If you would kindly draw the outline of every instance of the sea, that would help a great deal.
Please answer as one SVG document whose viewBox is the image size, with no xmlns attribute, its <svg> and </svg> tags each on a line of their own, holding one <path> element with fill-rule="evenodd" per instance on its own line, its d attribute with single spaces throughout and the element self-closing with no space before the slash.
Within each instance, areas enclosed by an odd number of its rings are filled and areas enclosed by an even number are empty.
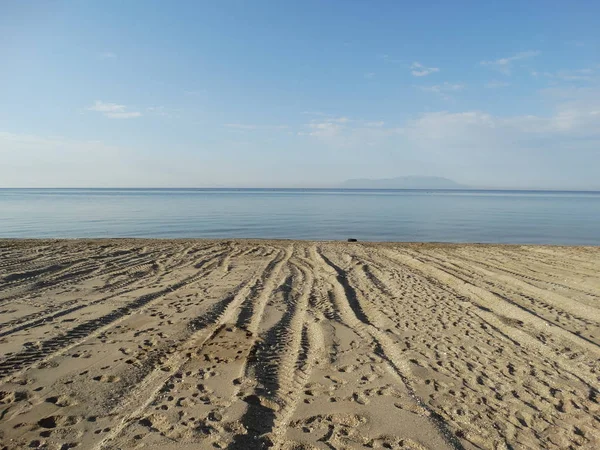
<svg viewBox="0 0 600 450">
<path fill-rule="evenodd" d="M 0 189 L 0 238 L 94 238 L 117 237 L 166 238 L 254 238 L 320 240 L 345 240 L 352 238 L 362 241 L 445 242 L 583 245 L 600 245 L 600 192 L 471 190 L 353 190 L 331 189 Z"/>
</svg>

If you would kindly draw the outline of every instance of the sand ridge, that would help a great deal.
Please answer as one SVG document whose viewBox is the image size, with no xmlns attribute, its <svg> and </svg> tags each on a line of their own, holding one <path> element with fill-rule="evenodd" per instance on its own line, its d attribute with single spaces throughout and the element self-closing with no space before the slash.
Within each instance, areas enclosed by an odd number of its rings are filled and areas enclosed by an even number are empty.
<svg viewBox="0 0 600 450">
<path fill-rule="evenodd" d="M 580 247 L 423 244 L 385 244 L 252 240 L 160 240 L 112 239 L 104 240 L 0 240 L 0 448 L 105 449 L 131 448 L 324 449 L 396 448 L 423 449 L 600 448 L 600 276 L 600 248 Z"/>
</svg>

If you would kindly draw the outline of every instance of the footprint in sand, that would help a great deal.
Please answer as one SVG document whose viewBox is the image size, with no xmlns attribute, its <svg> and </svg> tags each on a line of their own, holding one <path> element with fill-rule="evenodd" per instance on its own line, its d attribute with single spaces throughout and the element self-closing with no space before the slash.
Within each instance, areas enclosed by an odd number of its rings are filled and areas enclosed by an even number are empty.
<svg viewBox="0 0 600 450">
<path fill-rule="evenodd" d="M 94 377 L 93 378 L 94 381 L 110 383 L 114 383 L 120 381 L 120 377 L 113 375 L 102 375 Z"/>
<path fill-rule="evenodd" d="M 60 396 L 54 396 L 46 398 L 45 402 L 51 403 L 59 407 L 62 407 L 71 406 L 75 404 L 69 397 L 62 395 Z"/>
<path fill-rule="evenodd" d="M 38 426 L 42 428 L 48 429 L 52 429 L 62 427 L 75 425 L 82 420 L 78 417 L 74 416 L 69 416 L 51 415 L 53 416 L 48 416 L 41 419 L 37 422 Z"/>
<path fill-rule="evenodd" d="M 28 399 L 29 397 L 28 393 L 24 391 L 16 391 L 12 392 L 0 391 L 0 404 L 10 404 Z"/>
</svg>

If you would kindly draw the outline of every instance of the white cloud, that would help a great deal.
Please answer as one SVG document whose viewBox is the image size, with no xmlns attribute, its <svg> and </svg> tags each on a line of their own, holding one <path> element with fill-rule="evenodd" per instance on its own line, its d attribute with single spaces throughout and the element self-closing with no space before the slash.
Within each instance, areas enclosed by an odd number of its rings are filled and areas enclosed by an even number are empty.
<svg viewBox="0 0 600 450">
<path fill-rule="evenodd" d="M 371 121 L 360 119 L 351 119 L 344 116 L 340 117 L 333 116 L 325 118 L 316 119 L 305 125 L 306 131 L 301 131 L 296 134 L 303 136 L 310 136 L 316 138 L 333 147 L 349 147 L 372 146 L 386 138 L 397 133 L 397 128 L 386 127 L 385 121 Z"/>
<path fill-rule="evenodd" d="M 405 63 L 405 61 L 397 59 L 394 58 L 387 54 L 381 54 L 377 55 L 377 58 L 382 60 L 387 63 L 397 64 L 401 63 Z"/>
<path fill-rule="evenodd" d="M 349 123 L 354 121 L 344 116 L 337 117 L 335 116 L 326 115 L 326 118 L 311 121 L 310 123 L 306 125 L 310 130 L 307 134 L 311 136 L 324 137 L 326 138 L 336 136 L 347 127 Z"/>
<path fill-rule="evenodd" d="M 308 134 L 312 136 L 323 138 L 329 138 L 337 136 L 341 133 L 343 127 L 337 123 L 329 122 L 323 122 L 319 123 L 315 123 L 307 124 L 311 131 Z"/>
<path fill-rule="evenodd" d="M 420 89 L 427 92 L 431 92 L 441 94 L 439 93 L 454 92 L 459 91 L 464 89 L 464 84 L 444 82 L 444 83 L 436 85 L 428 86 L 419 86 Z"/>
<path fill-rule="evenodd" d="M 135 111 L 132 111 L 128 112 L 122 112 L 106 113 L 105 116 L 109 118 L 118 119 L 123 119 L 136 118 L 141 116 L 142 114 L 139 112 Z"/>
<path fill-rule="evenodd" d="M 454 147 L 467 148 L 471 147 L 481 152 L 485 152 L 491 148 L 517 149 L 525 143 L 530 144 L 535 141 L 545 143 L 560 139 L 575 140 L 581 138 L 592 138 L 600 140 L 600 117 L 593 103 L 589 105 L 565 103 L 557 107 L 552 115 L 547 116 L 527 115 L 502 117 L 479 111 L 471 111 L 456 113 L 444 111 L 423 114 L 416 119 L 409 121 L 402 129 L 401 134 L 423 144 L 427 143 L 438 142 L 441 147 Z"/>
<path fill-rule="evenodd" d="M 445 83 L 435 85 L 427 86 L 416 86 L 421 90 L 427 92 L 433 93 L 438 95 L 445 100 L 452 100 L 450 93 L 455 93 L 464 89 L 465 84 L 444 82 Z"/>
<path fill-rule="evenodd" d="M 428 161 L 444 167 L 446 175 L 452 177 L 455 169 L 461 182 L 482 186 L 536 188 L 540 187 L 600 189 L 600 181 L 597 176 L 597 168 L 600 163 L 600 92 L 595 93 L 595 99 L 583 99 L 584 95 L 593 97 L 594 93 L 589 90 L 556 105 L 549 115 L 528 115 L 500 116 L 481 111 L 450 112 L 446 111 L 426 113 L 406 122 L 399 131 L 400 139 L 396 148 L 407 148 L 422 161 Z M 568 96 L 566 91 L 556 95 Z"/>
<path fill-rule="evenodd" d="M 351 121 L 352 120 L 345 116 L 339 116 L 332 114 L 319 111 L 304 111 L 300 114 L 306 115 L 326 118 L 327 121 L 336 122 L 342 123 Z"/>
<path fill-rule="evenodd" d="M 227 123 L 223 125 L 230 129 L 240 131 L 252 131 L 261 129 L 264 130 L 285 130 L 290 127 L 287 125 L 261 125 L 253 124 L 231 123 Z"/>
<path fill-rule="evenodd" d="M 530 74 L 536 78 L 544 77 L 552 81 L 574 81 L 587 82 L 592 81 L 596 78 L 594 69 L 588 68 L 583 69 L 569 70 L 560 70 L 556 72 L 540 72 L 534 71 Z"/>
<path fill-rule="evenodd" d="M 96 101 L 94 105 L 90 106 L 88 109 L 93 111 L 104 112 L 104 113 L 109 112 L 116 112 L 123 111 L 126 109 L 126 105 L 121 105 L 114 103 L 107 103 L 100 101 Z"/>
<path fill-rule="evenodd" d="M 118 119 L 122 119 L 137 118 L 143 115 L 138 111 L 129 111 L 126 106 L 114 103 L 109 103 L 97 100 L 93 105 L 87 108 L 89 111 L 93 111 L 98 112 L 108 118 Z"/>
<path fill-rule="evenodd" d="M 252 125 L 235 123 L 228 123 L 224 125 L 225 127 L 240 130 L 254 130 L 258 127 L 256 125 Z"/>
<path fill-rule="evenodd" d="M 503 81 L 493 80 L 485 84 L 485 87 L 490 89 L 494 89 L 499 88 L 506 87 L 510 86 L 510 83 Z"/>
<path fill-rule="evenodd" d="M 320 119 L 312 119 L 309 123 L 304 125 L 309 131 L 301 131 L 297 133 L 300 136 L 312 136 L 324 138 L 330 138 L 339 135 L 350 123 L 355 121 L 345 116 L 337 116 L 318 111 L 303 111 L 302 114 L 318 117 Z"/>
<path fill-rule="evenodd" d="M 344 116 L 340 117 L 333 117 L 329 119 L 330 121 L 338 123 L 346 123 L 352 121 L 347 117 Z"/>
<path fill-rule="evenodd" d="M 426 67 L 422 65 L 422 64 L 418 62 L 414 62 L 410 67 L 412 75 L 418 77 L 426 76 L 440 71 L 440 69 L 436 67 Z"/>
<path fill-rule="evenodd" d="M 170 115 L 166 112 L 166 111 L 164 106 L 155 106 L 151 107 L 147 107 L 146 110 L 148 113 L 156 115 L 166 117 Z"/>
<path fill-rule="evenodd" d="M 329 116 L 331 115 L 320 111 L 303 111 L 299 114 L 305 115 L 318 116 Z"/>
<path fill-rule="evenodd" d="M 350 123 L 354 121 L 345 116 L 337 116 L 330 114 L 317 111 L 304 111 L 302 114 L 318 117 L 320 119 L 312 119 L 309 124 L 305 124 L 306 131 L 301 131 L 296 134 L 300 136 L 310 136 L 322 139 L 332 143 L 334 137 L 335 138 L 341 136 L 348 127 Z"/>
<path fill-rule="evenodd" d="M 376 74 L 373 72 L 367 72 L 369 73 L 365 73 L 364 77 L 368 79 L 370 79 L 374 78 Z"/>
<path fill-rule="evenodd" d="M 596 128 L 600 124 L 596 122 L 594 110 L 564 108 L 557 110 L 552 116 L 543 116 L 529 115 L 505 117 L 494 116 L 483 112 L 449 113 L 437 113 L 423 120 L 432 120 L 436 124 L 468 125 L 492 129 L 508 129 L 528 134 L 542 134 L 547 133 L 551 134 L 568 133 L 573 135 L 591 132 L 600 136 L 600 127 Z"/>
<path fill-rule="evenodd" d="M 103 52 L 102 52 L 97 56 L 101 59 L 113 59 L 117 58 L 117 55 L 113 52 L 109 51 L 105 51 Z"/>
<path fill-rule="evenodd" d="M 510 75 L 512 70 L 512 63 L 516 61 L 522 60 L 534 57 L 541 53 L 538 51 L 524 51 L 511 56 L 494 60 L 484 61 L 479 62 L 481 65 L 490 67 L 501 72 L 506 75 Z"/>
</svg>

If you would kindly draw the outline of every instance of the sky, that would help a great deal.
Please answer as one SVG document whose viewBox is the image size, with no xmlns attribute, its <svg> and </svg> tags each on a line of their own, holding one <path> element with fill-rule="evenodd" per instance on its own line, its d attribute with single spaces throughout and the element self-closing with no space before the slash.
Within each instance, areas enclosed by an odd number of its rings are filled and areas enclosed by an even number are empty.
<svg viewBox="0 0 600 450">
<path fill-rule="evenodd" d="M 384 178 L 406 176 L 442 176 L 473 187 L 489 188 L 600 189 L 600 3 L 596 1 L 360 1 L 356 0 L 250 1 L 6 1 L 0 0 L 0 187 L 327 187 L 351 178 Z"/>
</svg>

